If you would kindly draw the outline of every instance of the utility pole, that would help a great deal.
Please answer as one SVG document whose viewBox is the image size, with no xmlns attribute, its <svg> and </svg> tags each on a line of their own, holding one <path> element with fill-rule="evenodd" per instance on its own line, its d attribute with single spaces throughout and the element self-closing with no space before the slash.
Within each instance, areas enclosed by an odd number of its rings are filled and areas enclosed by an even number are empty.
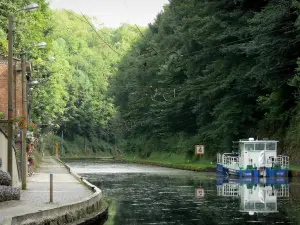
<svg viewBox="0 0 300 225">
<path fill-rule="evenodd" d="M 26 57 L 25 52 L 22 52 L 21 55 L 22 75 L 22 107 L 23 115 L 26 119 L 25 122 L 27 125 L 27 87 L 26 68 Z M 27 150 L 26 152 L 27 146 L 27 127 L 23 127 L 22 132 L 22 162 L 23 160 L 22 169 L 22 190 L 26 190 L 27 186 Z"/>
<path fill-rule="evenodd" d="M 13 141 L 13 120 L 12 122 L 13 114 L 13 87 L 12 89 L 13 83 L 13 46 L 14 24 L 14 14 L 10 14 L 9 17 L 8 38 L 8 135 L 7 156 L 7 162 L 8 166 L 7 170 L 10 175 L 11 175 L 13 181 L 14 176 L 13 171 L 13 145 L 12 147 Z M 39 6 L 36 2 L 26 6 L 14 12 L 17 13 L 21 11 L 31 11 L 35 10 L 39 8 Z M 26 165 L 26 169 L 25 171 L 27 171 L 27 161 L 23 161 L 23 166 Z M 25 143 L 23 143 L 23 146 L 26 146 Z M 25 73 L 25 80 L 26 78 L 26 71 Z M 26 173 L 24 177 L 26 180 Z M 26 153 L 26 147 L 25 148 L 25 155 Z M 22 74 L 23 72 L 23 67 L 22 69 Z M 26 182 L 25 184 L 25 189 L 26 187 Z M 26 111 L 27 107 L 25 106 Z M 25 135 L 25 139 L 26 141 L 26 137 Z M 24 154 L 24 152 L 21 153 Z M 23 139 L 24 141 L 24 136 Z M 24 174 L 24 170 L 23 173 Z"/>
<path fill-rule="evenodd" d="M 14 23 L 14 16 L 10 14 L 9 18 L 8 39 L 8 91 L 8 135 L 7 156 L 7 162 L 8 166 L 7 170 L 13 179 L 13 150 L 12 141 L 13 143 L 13 120 L 12 122 L 13 114 L 13 96 L 12 98 L 13 91 L 13 87 L 12 89 L 13 83 L 13 43 Z"/>
</svg>

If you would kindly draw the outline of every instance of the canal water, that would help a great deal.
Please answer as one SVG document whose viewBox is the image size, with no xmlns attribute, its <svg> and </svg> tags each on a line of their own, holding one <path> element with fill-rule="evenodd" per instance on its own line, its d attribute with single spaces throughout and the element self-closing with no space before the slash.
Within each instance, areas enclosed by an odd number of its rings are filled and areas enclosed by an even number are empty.
<svg viewBox="0 0 300 225">
<path fill-rule="evenodd" d="M 296 180 L 289 181 L 278 179 L 262 179 L 254 181 L 244 180 L 235 180 L 218 177 L 213 173 L 202 173 L 143 165 L 129 164 L 111 161 L 76 160 L 67 162 L 74 170 L 103 191 L 104 198 L 110 205 L 108 219 L 104 225 L 174 225 L 190 225 L 239 224 L 300 224 L 300 183 Z"/>
</svg>

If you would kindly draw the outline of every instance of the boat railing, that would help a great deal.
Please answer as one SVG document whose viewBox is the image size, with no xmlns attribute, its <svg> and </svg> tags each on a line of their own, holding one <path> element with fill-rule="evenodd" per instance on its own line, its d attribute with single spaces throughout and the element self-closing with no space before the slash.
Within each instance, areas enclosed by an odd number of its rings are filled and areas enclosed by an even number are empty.
<svg viewBox="0 0 300 225">
<path fill-rule="evenodd" d="M 219 164 L 223 164 L 222 161 L 222 154 L 218 153 L 217 156 L 217 163 Z"/>
<path fill-rule="evenodd" d="M 289 185 L 281 185 L 281 186 L 277 191 L 277 197 L 289 197 Z"/>
<path fill-rule="evenodd" d="M 289 167 L 289 157 L 287 156 L 278 155 L 276 158 L 275 163 L 281 167 L 281 169 L 288 169 Z"/>
<path fill-rule="evenodd" d="M 228 168 L 235 169 L 239 169 L 239 157 L 233 156 L 227 156 L 223 157 L 223 165 Z"/>
<path fill-rule="evenodd" d="M 239 196 L 239 185 L 235 184 L 232 184 L 226 183 L 220 186 L 217 186 L 217 190 L 218 196 L 229 196 L 227 197 Z"/>
</svg>

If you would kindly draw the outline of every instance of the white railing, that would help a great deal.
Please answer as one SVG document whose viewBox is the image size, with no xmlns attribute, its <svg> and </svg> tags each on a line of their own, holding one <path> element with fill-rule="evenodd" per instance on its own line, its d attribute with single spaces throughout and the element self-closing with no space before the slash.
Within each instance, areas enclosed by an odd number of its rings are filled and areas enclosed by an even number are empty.
<svg viewBox="0 0 300 225">
<path fill-rule="evenodd" d="M 279 165 L 281 165 L 279 166 L 283 169 L 288 169 L 289 167 L 289 158 L 288 156 L 284 156 L 278 155 L 276 158 L 275 163 Z"/>
<path fill-rule="evenodd" d="M 222 154 L 218 153 L 217 156 L 217 162 L 218 164 L 222 164 Z"/>
<path fill-rule="evenodd" d="M 277 191 L 277 197 L 289 197 L 289 185 L 281 185 L 281 186 Z"/>
<path fill-rule="evenodd" d="M 239 185 L 237 184 L 224 184 L 221 186 L 217 186 L 217 190 L 218 196 L 230 196 L 228 197 L 233 196 L 231 197 L 235 196 L 239 196 Z"/>
<path fill-rule="evenodd" d="M 238 170 L 239 168 L 239 159 L 238 157 L 230 156 L 226 156 L 222 158 L 224 159 L 223 164 L 225 167 Z"/>
<path fill-rule="evenodd" d="M 222 165 L 228 168 L 238 170 L 239 168 L 239 157 L 237 156 L 232 156 L 232 153 L 226 153 L 222 154 L 218 153 L 217 156 L 217 163 Z"/>
</svg>

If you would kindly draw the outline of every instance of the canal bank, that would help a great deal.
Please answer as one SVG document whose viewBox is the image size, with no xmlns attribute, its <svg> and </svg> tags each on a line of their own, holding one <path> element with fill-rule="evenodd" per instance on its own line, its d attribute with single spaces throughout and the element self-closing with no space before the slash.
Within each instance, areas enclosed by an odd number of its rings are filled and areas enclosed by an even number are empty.
<svg viewBox="0 0 300 225">
<path fill-rule="evenodd" d="M 115 158 L 120 161 L 124 162 L 149 165 L 165 167 L 179 169 L 195 171 L 200 172 L 215 172 L 216 170 L 216 162 L 212 162 L 208 160 L 202 159 L 197 160 L 195 161 L 183 159 L 185 158 L 177 155 L 174 156 L 176 157 L 167 157 L 164 155 L 155 155 L 154 157 L 142 158 L 141 158 L 137 156 L 126 156 Z M 300 177 L 300 166 L 298 165 L 290 165 L 290 169 L 289 176 L 292 177 Z"/>
<path fill-rule="evenodd" d="M 117 158 L 117 160 L 123 161 L 124 162 L 149 165 L 178 169 L 194 171 L 201 172 L 214 172 L 216 168 L 215 163 L 202 159 L 195 161 L 189 160 L 185 160 L 184 158 L 177 155 L 165 156 L 159 155 L 155 157 L 144 158 L 140 158 L 135 156 L 126 156 Z"/>
<path fill-rule="evenodd" d="M 186 159 L 182 156 L 174 154 L 173 155 L 165 154 L 152 154 L 154 155 L 147 158 L 143 157 L 143 158 L 137 156 L 131 155 L 122 156 L 106 157 L 64 157 L 63 160 L 80 160 L 84 159 L 99 160 L 112 160 L 136 164 L 140 164 L 156 166 L 193 171 L 200 172 L 216 172 L 216 162 L 208 161 L 210 160 L 204 159 L 192 160 Z M 291 164 L 289 176 L 292 177 L 300 177 L 300 166 L 292 165 Z"/>
<path fill-rule="evenodd" d="M 77 157 L 67 156 L 62 158 L 62 160 L 89 160 L 87 159 L 94 160 L 112 160 L 131 163 L 138 164 L 142 164 L 155 166 L 166 167 L 170 168 L 187 170 L 201 172 L 214 172 L 216 168 L 215 163 L 204 159 L 196 160 L 192 160 L 184 159 L 184 157 L 180 155 L 174 154 L 171 155 L 169 154 L 153 153 L 151 157 L 145 158 L 141 158 L 137 156 L 131 155 L 122 156 L 102 157 L 81 157 L 75 156 Z"/>
<path fill-rule="evenodd" d="M 0 203 L 0 224 L 6 225 L 11 224 L 15 225 L 20 224 L 24 225 L 29 224 L 39 225 L 46 224 L 90 224 L 96 220 L 105 221 L 108 205 L 103 201 L 101 190 L 76 174 L 66 165 L 48 156 L 43 158 L 39 168 L 33 176 L 28 178 L 27 190 L 21 192 L 21 197 L 20 201 L 13 201 Z M 54 179 L 53 203 L 49 203 L 50 197 L 49 186 L 50 174 L 53 174 Z"/>
<path fill-rule="evenodd" d="M 216 170 L 216 165 L 214 161 L 211 165 L 211 163 L 206 161 L 191 162 L 181 161 L 173 162 L 166 160 L 165 161 L 161 159 L 150 159 L 150 160 L 142 158 L 134 157 L 122 157 L 117 159 L 123 162 L 149 165 L 165 167 L 179 169 L 195 171 L 200 172 L 215 172 Z M 292 177 L 300 177 L 300 168 L 299 166 L 291 165 L 290 170 L 289 176 Z"/>
</svg>

